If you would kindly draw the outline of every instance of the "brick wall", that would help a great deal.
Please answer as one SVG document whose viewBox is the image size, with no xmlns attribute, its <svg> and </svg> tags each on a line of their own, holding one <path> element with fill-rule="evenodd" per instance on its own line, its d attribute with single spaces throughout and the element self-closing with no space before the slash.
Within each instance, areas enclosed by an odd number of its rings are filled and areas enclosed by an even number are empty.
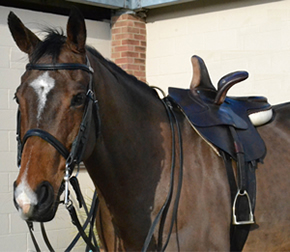
<svg viewBox="0 0 290 252">
<path fill-rule="evenodd" d="M 145 21 L 135 15 L 127 14 L 112 17 L 112 25 L 111 34 L 112 38 L 111 47 L 111 59 L 124 70 L 128 73 L 135 76 L 142 81 L 146 82 L 146 74 L 145 70 L 146 56 L 146 26 Z"/>
</svg>

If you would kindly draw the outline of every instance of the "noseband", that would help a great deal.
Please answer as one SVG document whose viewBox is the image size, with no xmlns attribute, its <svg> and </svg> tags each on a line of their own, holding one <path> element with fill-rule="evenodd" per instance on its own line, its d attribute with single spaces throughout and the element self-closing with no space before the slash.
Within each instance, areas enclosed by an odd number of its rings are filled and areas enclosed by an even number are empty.
<svg viewBox="0 0 290 252">
<path fill-rule="evenodd" d="M 100 123 L 98 102 L 95 97 L 93 90 L 93 78 L 92 78 L 94 71 L 90 65 L 89 59 L 87 57 L 87 64 L 69 63 L 45 64 L 32 64 L 30 63 L 26 65 L 26 70 L 52 71 L 59 70 L 82 70 L 90 74 L 90 79 L 86 96 L 87 97 L 83 117 L 80 126 L 78 134 L 72 144 L 72 147 L 70 151 L 57 139 L 52 135 L 46 131 L 37 128 L 28 130 L 23 137 L 21 141 L 20 130 L 20 123 L 21 119 L 20 110 L 18 110 L 17 123 L 17 130 L 18 152 L 17 158 L 18 166 L 20 166 L 22 154 L 23 149 L 26 142 L 31 136 L 36 136 L 41 138 L 53 146 L 66 160 L 66 167 L 64 180 L 65 182 L 65 204 L 68 204 L 68 182 L 71 175 L 73 171 L 75 166 L 79 164 L 82 160 L 89 134 L 89 126 L 90 128 L 93 112 L 96 125 L 96 137 L 98 136 L 100 128 Z"/>
</svg>

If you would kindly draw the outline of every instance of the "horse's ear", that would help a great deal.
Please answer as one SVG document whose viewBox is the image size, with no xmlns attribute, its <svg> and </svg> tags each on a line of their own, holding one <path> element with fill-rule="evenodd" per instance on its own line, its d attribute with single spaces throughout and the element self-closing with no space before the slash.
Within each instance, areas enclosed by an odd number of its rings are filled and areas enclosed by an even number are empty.
<svg viewBox="0 0 290 252">
<path fill-rule="evenodd" d="M 84 18 L 82 14 L 77 8 L 73 8 L 71 11 L 68 21 L 67 26 L 67 43 L 70 49 L 75 52 L 78 53 L 83 53 L 85 52 L 86 34 L 86 29 L 85 22 Z"/>
<path fill-rule="evenodd" d="M 206 66 L 203 60 L 199 57 L 195 55 L 193 57 L 192 55 L 191 61 L 193 69 L 193 75 L 192 80 L 190 85 L 190 89 L 192 90 L 197 87 L 198 87 L 210 89 L 216 90 L 215 89 L 210 79 L 210 77 Z"/>
<path fill-rule="evenodd" d="M 24 25 L 18 17 L 12 12 L 10 12 L 8 16 L 8 25 L 13 38 L 20 50 L 30 55 L 40 41 L 40 40 L 34 33 L 24 26 Z"/>
</svg>

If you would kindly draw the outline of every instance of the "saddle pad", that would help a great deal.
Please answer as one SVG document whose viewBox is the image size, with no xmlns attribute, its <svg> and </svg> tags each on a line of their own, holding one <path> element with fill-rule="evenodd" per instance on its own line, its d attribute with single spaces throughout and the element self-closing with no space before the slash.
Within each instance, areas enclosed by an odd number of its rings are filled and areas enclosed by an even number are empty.
<svg viewBox="0 0 290 252">
<path fill-rule="evenodd" d="M 195 97 L 190 90 L 184 89 L 169 88 L 169 97 L 171 97 L 175 103 L 177 103 L 188 119 L 204 138 L 218 148 L 229 154 L 232 158 L 236 160 L 236 155 L 232 137 L 229 126 L 235 127 L 240 142 L 243 146 L 246 162 L 255 160 L 262 161 L 266 154 L 266 148 L 264 143 L 256 129 L 251 122 L 248 116 L 248 111 L 257 111 L 269 109 L 270 105 L 265 102 L 265 98 L 259 97 L 226 98 L 224 103 L 219 106 L 214 104 L 212 100 L 214 93 L 209 95 L 207 94 L 199 95 L 203 93 L 201 91 Z"/>
</svg>

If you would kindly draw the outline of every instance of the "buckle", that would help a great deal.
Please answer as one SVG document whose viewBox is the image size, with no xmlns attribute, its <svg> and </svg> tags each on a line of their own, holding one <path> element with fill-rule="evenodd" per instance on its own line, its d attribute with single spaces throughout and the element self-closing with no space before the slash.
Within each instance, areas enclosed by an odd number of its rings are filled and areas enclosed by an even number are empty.
<svg viewBox="0 0 290 252">
<path fill-rule="evenodd" d="M 66 168 L 64 179 L 65 186 L 64 199 L 64 204 L 67 208 L 70 202 L 69 195 L 69 181 L 70 175 L 68 165 Z"/>
<path fill-rule="evenodd" d="M 252 207 L 249 195 L 247 191 L 245 190 L 244 189 L 242 193 L 240 189 L 239 189 L 235 197 L 233 204 L 233 209 L 232 207 L 233 215 L 233 219 L 232 224 L 235 225 L 246 225 L 253 224 L 255 223 L 254 219 L 253 210 L 252 212 Z M 249 216 L 248 220 L 244 220 L 238 221 L 237 218 L 236 213 L 235 213 L 237 201 L 239 197 L 246 197 L 248 202 L 249 210 Z"/>
</svg>

